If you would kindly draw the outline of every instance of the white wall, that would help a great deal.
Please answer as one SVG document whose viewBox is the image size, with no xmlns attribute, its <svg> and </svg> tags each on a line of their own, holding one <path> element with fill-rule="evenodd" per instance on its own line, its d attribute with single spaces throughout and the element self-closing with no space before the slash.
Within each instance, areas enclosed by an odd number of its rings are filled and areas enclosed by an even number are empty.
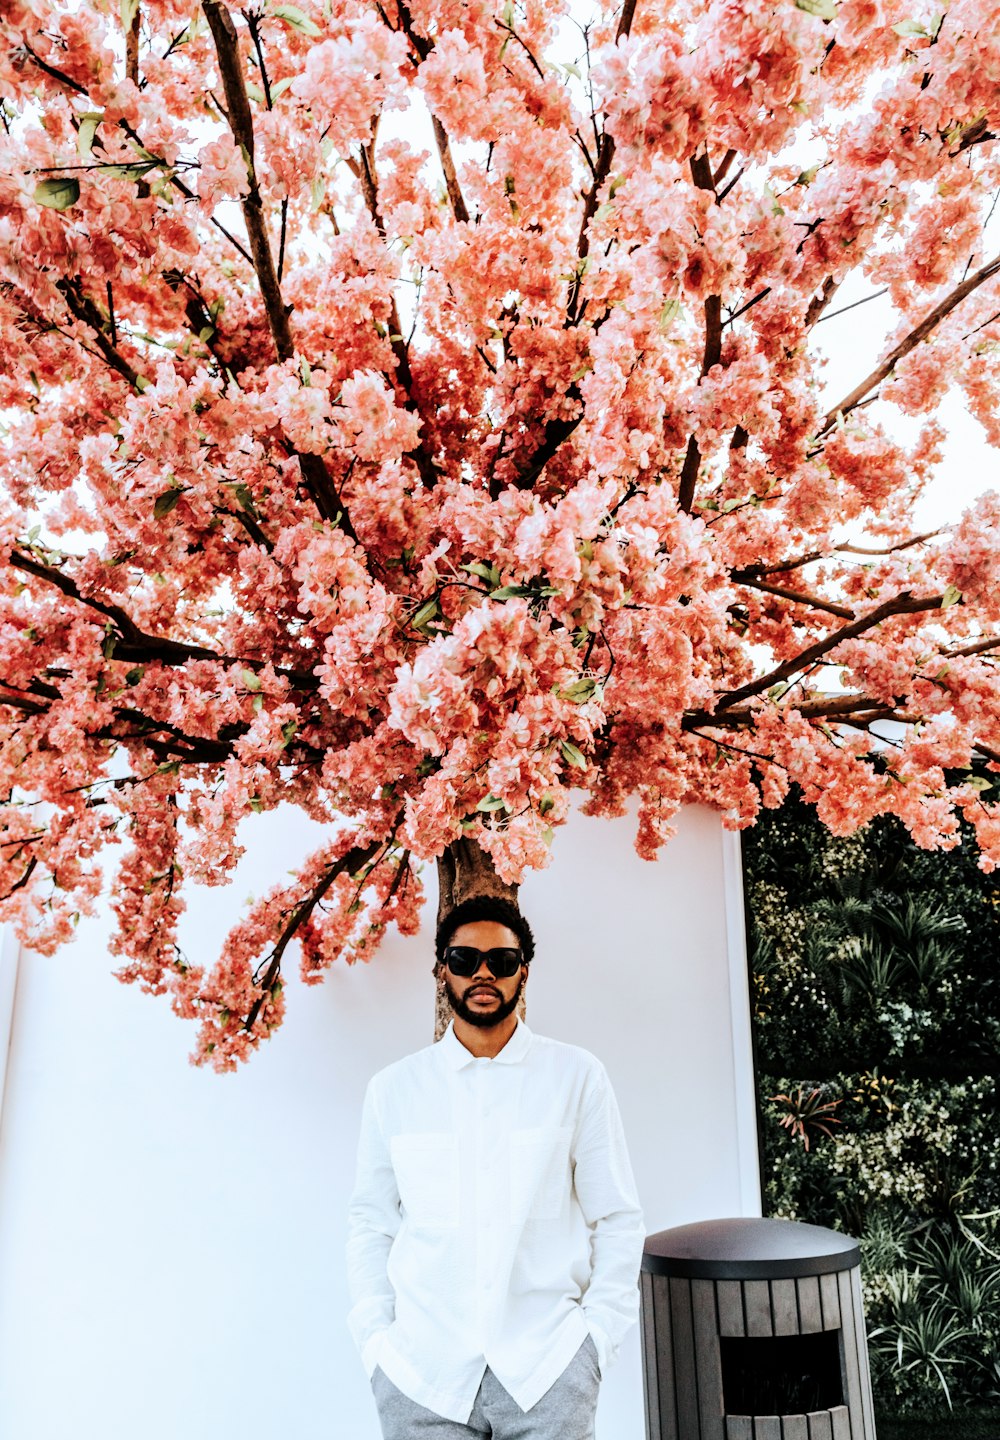
<svg viewBox="0 0 1000 1440">
<path fill-rule="evenodd" d="M 367 1382 L 347 1333 L 343 1246 L 360 1102 L 371 1072 L 432 1039 L 434 874 L 428 865 L 426 927 L 419 938 L 388 937 L 372 964 L 334 967 L 321 987 L 307 988 L 289 975 L 287 1021 L 271 1042 L 235 1075 L 219 1076 L 186 1063 L 195 1032 L 166 1005 L 112 979 L 105 918 L 81 922 L 75 943 L 51 959 L 22 952 L 18 966 L 0 1131 L 0 1435 L 11 1440 L 378 1440 L 379 1429 Z M 678 835 L 655 865 L 638 860 L 632 847 L 634 820 L 600 821 L 576 815 L 556 835 L 554 865 L 524 883 L 520 902 L 537 935 L 536 960 L 527 990 L 529 1024 L 539 1032 L 574 1041 L 601 1055 L 617 1089 L 649 1231 L 702 1218 L 759 1212 L 737 841 L 707 809 L 685 810 Z M 191 959 L 209 961 L 246 896 L 270 884 L 316 842 L 311 823 L 292 811 L 251 818 L 247 850 L 233 888 L 194 891 L 181 942 Z M 643 1440 L 638 1327 L 601 1389 L 598 1440 Z M 0 947 L 0 1001 L 15 972 L 16 946 Z"/>
</svg>

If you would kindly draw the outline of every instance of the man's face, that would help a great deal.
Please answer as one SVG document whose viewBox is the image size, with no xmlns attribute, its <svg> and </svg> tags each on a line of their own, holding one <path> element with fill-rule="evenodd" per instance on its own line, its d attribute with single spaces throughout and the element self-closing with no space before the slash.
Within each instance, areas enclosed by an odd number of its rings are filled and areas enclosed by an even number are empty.
<svg viewBox="0 0 1000 1440">
<path fill-rule="evenodd" d="M 499 1024 L 514 1012 L 527 977 L 527 965 L 522 965 L 515 975 L 508 978 L 495 977 L 483 960 L 472 976 L 466 978 L 454 976 L 446 966 L 442 967 L 445 988 L 454 1013 L 468 1023 L 481 1028 L 489 1028 Z M 520 942 L 515 932 L 498 922 L 486 920 L 467 922 L 456 928 L 448 938 L 447 946 L 468 946 L 484 951 L 499 948 L 520 948 Z"/>
</svg>

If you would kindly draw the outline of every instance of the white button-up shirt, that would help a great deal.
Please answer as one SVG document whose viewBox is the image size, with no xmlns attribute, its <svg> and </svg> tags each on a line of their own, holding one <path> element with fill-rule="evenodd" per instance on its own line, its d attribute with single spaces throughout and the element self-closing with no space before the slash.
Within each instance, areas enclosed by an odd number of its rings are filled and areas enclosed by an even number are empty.
<svg viewBox="0 0 1000 1440">
<path fill-rule="evenodd" d="M 506 1046 L 493 1058 L 476 1058 L 458 1039 L 451 1024 L 440 1041 L 386 1067 L 370 1080 L 363 1105 L 356 1184 L 349 1204 L 347 1262 L 352 1305 L 348 1323 L 369 1377 L 377 1364 L 400 1391 L 442 1417 L 466 1424 L 487 1365 L 523 1410 L 529 1410 L 558 1378 L 590 1332 L 603 1376 L 639 1312 L 638 1278 L 645 1233 L 616 1099 L 602 1063 L 581 1047 L 538 1036 L 520 1020 Z"/>
</svg>

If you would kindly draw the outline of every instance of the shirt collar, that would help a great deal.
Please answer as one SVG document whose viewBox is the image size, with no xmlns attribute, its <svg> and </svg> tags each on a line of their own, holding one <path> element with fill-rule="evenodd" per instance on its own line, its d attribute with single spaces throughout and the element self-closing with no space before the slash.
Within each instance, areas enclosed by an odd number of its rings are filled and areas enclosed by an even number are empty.
<svg viewBox="0 0 1000 1440">
<path fill-rule="evenodd" d="M 436 1048 L 441 1059 L 448 1069 L 457 1071 L 478 1058 L 469 1051 L 456 1036 L 454 1032 L 454 1021 L 451 1021 L 440 1041 L 436 1043 Z M 509 1040 L 493 1059 L 495 1063 L 513 1064 L 522 1060 L 529 1049 L 533 1033 L 524 1021 L 518 1018 L 518 1023 Z"/>
</svg>

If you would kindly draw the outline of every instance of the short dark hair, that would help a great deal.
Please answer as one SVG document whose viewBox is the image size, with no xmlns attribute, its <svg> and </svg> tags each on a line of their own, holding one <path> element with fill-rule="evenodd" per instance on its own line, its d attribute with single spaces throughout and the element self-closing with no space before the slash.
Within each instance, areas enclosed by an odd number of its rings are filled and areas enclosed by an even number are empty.
<svg viewBox="0 0 1000 1440">
<path fill-rule="evenodd" d="M 464 924 L 480 920 L 491 920 L 506 926 L 518 936 L 525 963 L 530 964 L 534 953 L 534 939 L 530 925 L 516 906 L 510 901 L 501 897 L 485 895 L 471 897 L 452 908 L 438 926 L 436 933 L 436 963 L 443 963 L 444 951 L 453 932 Z"/>
</svg>

